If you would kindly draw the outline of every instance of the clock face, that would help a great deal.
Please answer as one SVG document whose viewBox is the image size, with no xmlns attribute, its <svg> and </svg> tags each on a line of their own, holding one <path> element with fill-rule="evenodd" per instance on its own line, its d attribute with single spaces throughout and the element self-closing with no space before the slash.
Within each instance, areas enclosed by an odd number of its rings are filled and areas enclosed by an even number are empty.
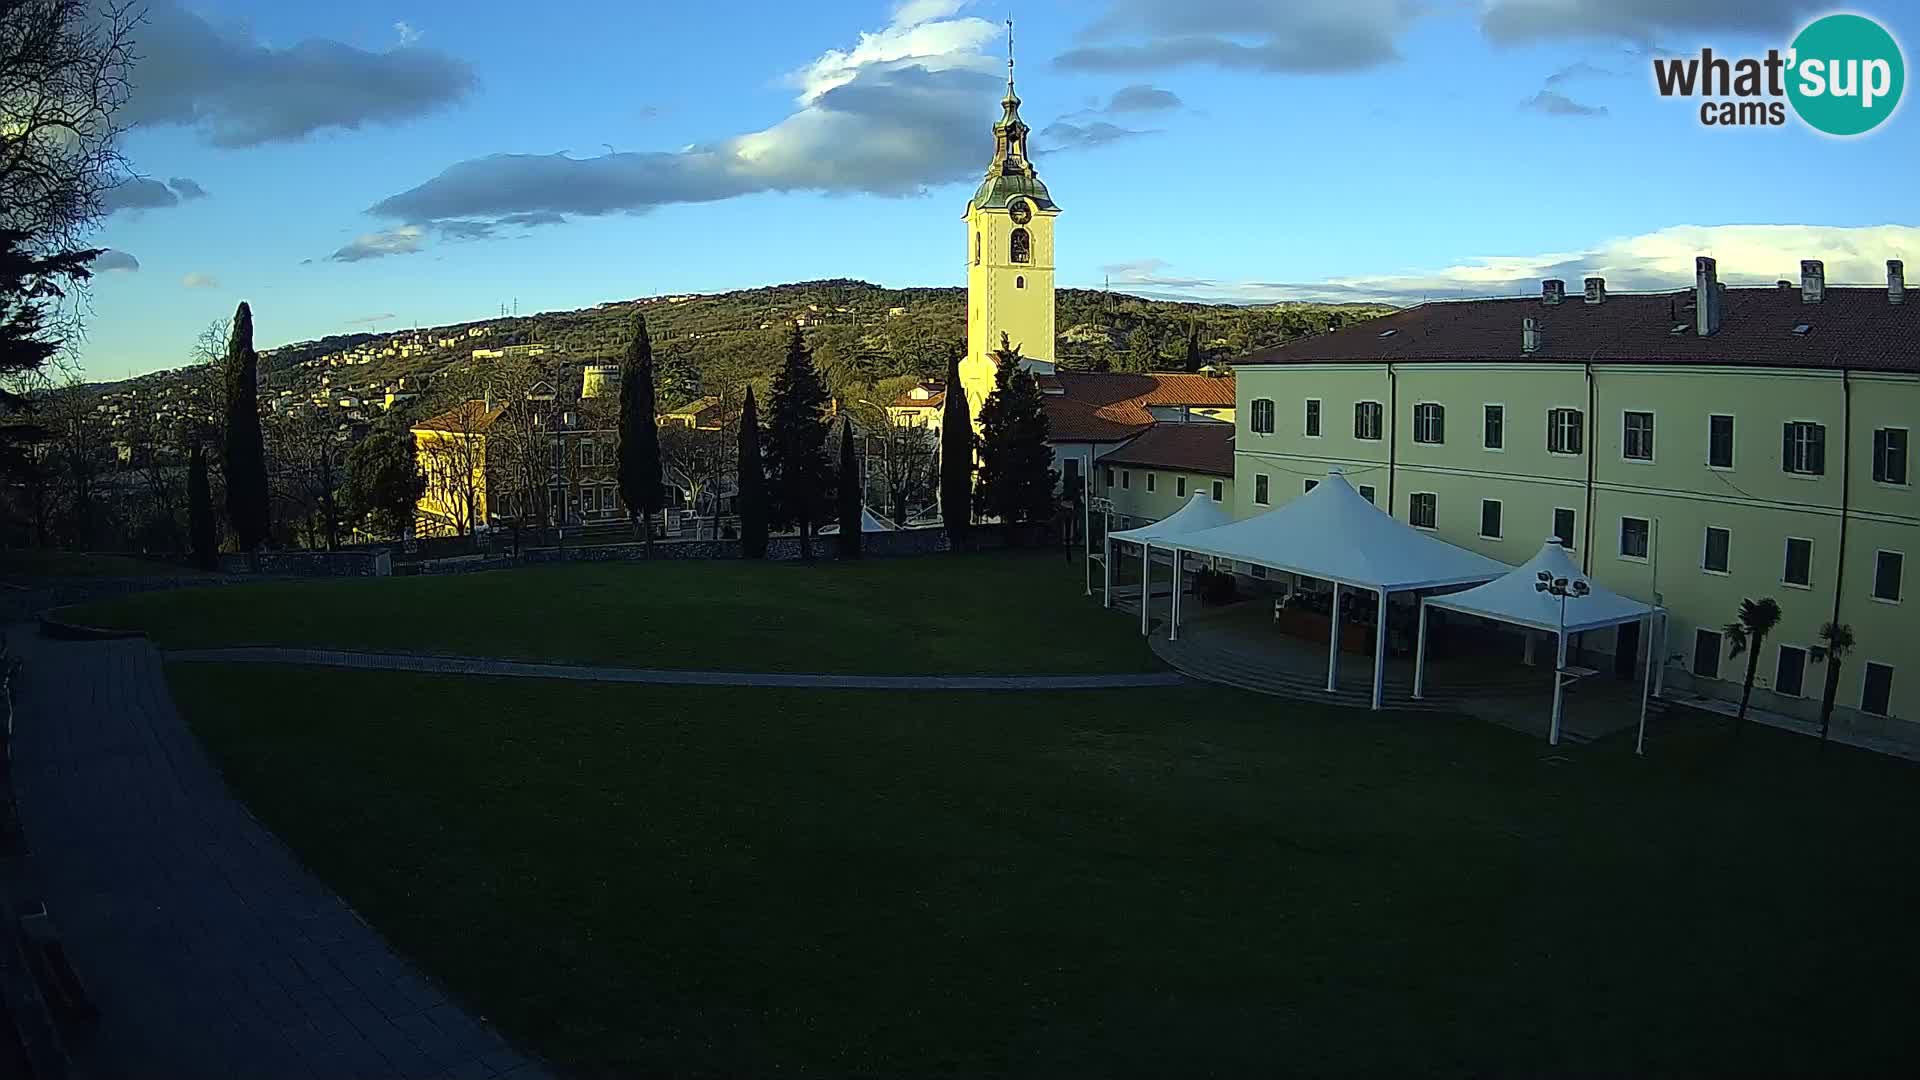
<svg viewBox="0 0 1920 1080">
<path fill-rule="evenodd" d="M 1015 224 L 1024 225 L 1032 219 L 1032 210 L 1030 204 L 1024 200 L 1016 200 L 1010 206 L 1010 216 Z"/>
</svg>

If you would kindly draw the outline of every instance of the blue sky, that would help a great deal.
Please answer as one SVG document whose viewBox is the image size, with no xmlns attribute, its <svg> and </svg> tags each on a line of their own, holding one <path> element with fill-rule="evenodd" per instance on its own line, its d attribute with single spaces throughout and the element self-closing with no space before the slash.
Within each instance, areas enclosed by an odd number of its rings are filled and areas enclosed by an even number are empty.
<svg viewBox="0 0 1920 1080">
<path fill-rule="evenodd" d="M 1919 127 L 1911 103 L 1868 137 L 1837 141 L 1802 127 L 1707 129 L 1693 103 L 1657 98 L 1649 71 L 1652 52 L 1759 54 L 1829 8 L 1796 0 L 1292 0 L 1049 0 L 1012 4 L 939 0 L 676 4 L 351 0 L 326 4 L 152 1 L 125 150 L 144 183 L 127 184 L 93 242 L 118 252 L 97 277 L 83 362 L 90 378 L 112 378 L 182 363 L 199 329 L 251 300 L 262 347 L 321 335 L 482 319 L 517 299 L 521 313 L 638 296 L 844 276 L 903 286 L 963 283 L 962 207 L 987 159 L 1004 76 L 1004 18 L 1017 18 L 1018 85 L 1044 177 L 1065 212 L 1059 222 L 1058 282 L 1218 300 L 1510 293 L 1543 274 L 1605 273 L 1614 289 L 1685 283 L 1695 254 L 1714 253 L 1732 281 L 1794 276 L 1800 257 L 1825 257 L 1832 281 L 1880 281 L 1889 256 L 1920 268 Z M 1920 6 L 1909 1 L 1858 6 L 1906 43 L 1920 41 Z"/>
</svg>

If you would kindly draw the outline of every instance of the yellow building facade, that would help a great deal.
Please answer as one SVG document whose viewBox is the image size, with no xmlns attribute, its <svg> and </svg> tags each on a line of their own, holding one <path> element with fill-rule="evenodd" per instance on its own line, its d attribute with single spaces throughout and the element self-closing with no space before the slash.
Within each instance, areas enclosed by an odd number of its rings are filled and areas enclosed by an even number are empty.
<svg viewBox="0 0 1920 1080">
<path fill-rule="evenodd" d="M 1011 61 L 1002 118 L 994 125 L 995 150 L 985 178 L 970 201 L 965 212 L 968 296 L 967 311 L 967 352 L 960 365 L 960 380 L 977 431 L 981 407 L 994 387 L 1003 338 L 1040 372 L 1051 372 L 1055 354 L 1054 220 L 1060 212 L 1028 157 L 1029 128 L 1019 116 L 1020 99 L 1014 93 Z"/>
</svg>

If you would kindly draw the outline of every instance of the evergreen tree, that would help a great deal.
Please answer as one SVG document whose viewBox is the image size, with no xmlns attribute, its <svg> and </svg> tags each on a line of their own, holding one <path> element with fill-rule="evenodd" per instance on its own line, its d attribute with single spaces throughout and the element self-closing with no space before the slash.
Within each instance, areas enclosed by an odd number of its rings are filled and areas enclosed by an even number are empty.
<svg viewBox="0 0 1920 1080">
<path fill-rule="evenodd" d="M 945 386 L 940 451 L 940 501 L 944 526 L 948 534 L 952 552 L 964 552 L 972 516 L 974 435 L 969 407 L 959 374 L 960 352 L 956 349 L 950 356 Z"/>
<path fill-rule="evenodd" d="M 376 430 L 349 450 L 346 459 L 343 499 L 348 519 L 356 524 L 363 523 L 387 535 L 402 536 L 415 519 L 417 504 L 426 492 L 426 477 L 419 464 L 412 435 L 406 431 Z"/>
<path fill-rule="evenodd" d="M 29 409 L 26 399 L 10 390 L 40 373 L 61 348 L 58 309 L 68 287 L 84 283 L 90 276 L 89 263 L 102 252 L 96 249 L 40 254 L 34 251 L 35 236 L 27 232 L 0 228 L 0 413 L 19 413 Z M 45 428 L 37 424 L 0 424 L 0 474 L 16 482 L 30 482 L 42 466 L 29 448 L 46 437 Z"/>
<path fill-rule="evenodd" d="M 253 323 L 249 305 L 243 301 L 236 310 L 224 364 L 226 501 L 229 520 L 241 551 L 256 552 L 269 534 L 269 502 L 262 433 L 258 416 L 257 381 L 258 358 L 253 346 Z"/>
<path fill-rule="evenodd" d="M 837 484 L 839 533 L 838 540 L 838 556 L 844 559 L 856 559 L 861 557 L 863 508 L 863 497 L 855 451 L 855 436 L 850 417 L 843 419 Z"/>
<path fill-rule="evenodd" d="M 800 533 L 802 560 L 811 560 L 813 530 L 821 522 L 832 477 L 825 449 L 827 392 L 798 326 L 793 329 L 785 359 L 772 380 L 766 461 L 770 498 L 769 524 L 779 528 L 796 528 Z"/>
<path fill-rule="evenodd" d="M 1052 521 L 1056 517 L 1055 473 L 1051 466 L 1050 426 L 1036 378 L 1024 367 L 1021 357 L 1002 334 L 1002 347 L 996 354 L 997 367 L 995 388 L 982 407 L 981 465 L 978 492 L 984 508 L 1001 519 L 1013 538 L 1017 524 Z"/>
<path fill-rule="evenodd" d="M 217 535 L 205 451 L 201 439 L 196 436 L 191 440 L 187 493 L 191 551 L 195 565 L 204 570 L 216 569 L 217 563 Z"/>
<path fill-rule="evenodd" d="M 768 517 L 766 481 L 761 452 L 761 433 L 752 387 L 748 385 L 739 428 L 737 502 L 743 558 L 758 559 L 765 558 L 768 544 Z"/>
<path fill-rule="evenodd" d="M 1196 320 L 1190 317 L 1186 339 L 1185 370 L 1189 372 L 1198 372 L 1205 362 L 1200 345 L 1200 332 Z"/>
<path fill-rule="evenodd" d="M 629 512 L 645 524 L 646 555 L 651 559 L 653 539 L 652 516 L 662 509 L 661 455 L 657 425 L 653 354 L 644 315 L 636 317 L 634 334 L 622 366 L 618 428 L 618 485 Z"/>
</svg>

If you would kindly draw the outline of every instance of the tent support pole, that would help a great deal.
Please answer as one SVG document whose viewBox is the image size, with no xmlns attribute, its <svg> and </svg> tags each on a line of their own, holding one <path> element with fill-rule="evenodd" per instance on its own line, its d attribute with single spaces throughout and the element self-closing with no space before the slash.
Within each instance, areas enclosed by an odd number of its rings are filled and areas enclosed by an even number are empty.
<svg viewBox="0 0 1920 1080">
<path fill-rule="evenodd" d="M 1170 605 L 1170 626 L 1169 641 L 1177 641 L 1180 621 L 1181 596 L 1182 552 L 1175 547 L 1172 551 L 1172 593 Z"/>
<path fill-rule="evenodd" d="M 1428 625 L 1428 608 L 1423 597 L 1418 601 L 1419 607 L 1418 628 L 1416 644 L 1416 663 L 1412 698 L 1416 700 L 1424 700 L 1424 671 Z"/>
<path fill-rule="evenodd" d="M 1565 672 L 1567 661 L 1567 637 L 1563 629 L 1557 635 L 1557 661 L 1554 675 L 1555 685 L 1549 735 L 1549 744 L 1555 746 L 1559 744 L 1564 700 Z"/>
<path fill-rule="evenodd" d="M 1641 703 L 1635 749 L 1636 755 L 1643 755 L 1649 702 L 1651 691 L 1656 653 L 1653 638 L 1653 617 L 1649 615 L 1641 620 L 1642 635 L 1646 643 L 1646 669 L 1643 675 L 1643 694 Z"/>
<path fill-rule="evenodd" d="M 1102 593 L 1103 607 L 1111 608 L 1112 604 L 1111 592 L 1112 584 L 1112 542 L 1111 537 L 1105 537 L 1103 541 L 1103 589 Z"/>
<path fill-rule="evenodd" d="M 1384 695 L 1384 679 L 1388 636 L 1387 629 L 1389 606 L 1389 592 L 1383 588 L 1378 591 L 1378 607 L 1376 623 L 1375 659 L 1372 682 L 1371 709 L 1378 712 L 1382 707 Z"/>
<path fill-rule="evenodd" d="M 1141 632 L 1143 637 L 1149 635 L 1149 609 L 1151 576 L 1150 571 L 1150 546 L 1143 542 L 1141 546 L 1142 555 L 1141 592 Z"/>
<path fill-rule="evenodd" d="M 1330 633 L 1327 692 L 1331 693 L 1336 691 L 1337 685 L 1340 633 L 1340 614 L 1341 584 L 1336 581 L 1333 585 L 1330 613 Z"/>
<path fill-rule="evenodd" d="M 1524 629 L 1523 634 L 1523 664 L 1530 667 L 1536 666 L 1535 653 L 1536 636 L 1531 629 Z"/>
<path fill-rule="evenodd" d="M 1658 655 L 1660 662 L 1655 674 L 1653 693 L 1655 697 L 1664 697 L 1665 663 L 1668 652 L 1669 617 L 1663 610 L 1658 617 L 1658 632 L 1660 647 Z"/>
</svg>

